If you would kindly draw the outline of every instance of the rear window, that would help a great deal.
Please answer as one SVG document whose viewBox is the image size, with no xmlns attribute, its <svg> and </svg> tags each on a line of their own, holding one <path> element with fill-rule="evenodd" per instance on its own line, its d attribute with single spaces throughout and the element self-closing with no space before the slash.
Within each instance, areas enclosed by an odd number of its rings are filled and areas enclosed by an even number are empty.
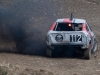
<svg viewBox="0 0 100 75">
<path fill-rule="evenodd" d="M 54 30 L 57 31 L 82 31 L 82 23 L 57 23 L 57 24 Z"/>
</svg>

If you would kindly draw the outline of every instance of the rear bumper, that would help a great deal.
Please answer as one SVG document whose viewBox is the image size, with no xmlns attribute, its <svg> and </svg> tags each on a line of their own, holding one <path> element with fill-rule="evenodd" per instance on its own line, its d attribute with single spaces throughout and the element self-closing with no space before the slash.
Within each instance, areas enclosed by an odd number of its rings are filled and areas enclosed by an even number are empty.
<svg viewBox="0 0 100 75">
<path fill-rule="evenodd" d="M 84 45 L 76 44 L 78 45 L 69 44 L 57 45 L 53 44 L 50 46 L 59 47 L 66 46 L 77 47 L 82 47 Z"/>
<path fill-rule="evenodd" d="M 48 45 L 49 47 L 53 49 L 56 48 L 62 48 L 73 47 L 77 47 L 82 49 L 86 49 L 87 45 L 79 44 L 64 44 L 60 45 L 56 44 L 51 44 L 53 45 Z"/>
<path fill-rule="evenodd" d="M 48 47 L 50 48 L 57 51 L 64 52 L 69 51 L 67 52 L 71 51 L 74 51 L 78 53 L 84 52 L 85 49 L 80 48 L 83 46 L 81 45 L 52 45 Z"/>
</svg>

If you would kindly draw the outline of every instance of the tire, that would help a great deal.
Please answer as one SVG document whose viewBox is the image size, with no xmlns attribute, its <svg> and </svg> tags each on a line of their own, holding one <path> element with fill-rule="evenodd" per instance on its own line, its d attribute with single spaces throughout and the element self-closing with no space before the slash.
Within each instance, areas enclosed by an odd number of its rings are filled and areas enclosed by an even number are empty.
<svg viewBox="0 0 100 75">
<path fill-rule="evenodd" d="M 89 45 L 89 48 L 85 49 L 84 54 L 84 58 L 88 60 L 91 58 L 91 47 Z"/>
<path fill-rule="evenodd" d="M 94 44 L 91 54 L 92 52 L 92 54 L 98 50 L 98 44 L 96 40 L 95 39 Z"/>
<path fill-rule="evenodd" d="M 46 56 L 49 57 L 53 57 L 53 50 L 47 47 L 46 50 Z"/>
</svg>

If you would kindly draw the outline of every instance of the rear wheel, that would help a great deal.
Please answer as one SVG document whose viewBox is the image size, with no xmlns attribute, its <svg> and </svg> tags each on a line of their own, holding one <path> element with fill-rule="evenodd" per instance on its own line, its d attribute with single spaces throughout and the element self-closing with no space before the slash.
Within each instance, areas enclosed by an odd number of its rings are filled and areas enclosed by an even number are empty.
<svg viewBox="0 0 100 75">
<path fill-rule="evenodd" d="M 94 40 L 94 45 L 92 51 L 92 53 L 96 52 L 98 49 L 98 45 L 96 40 Z"/>
<path fill-rule="evenodd" d="M 91 47 L 89 45 L 89 48 L 85 49 L 84 54 L 85 59 L 90 59 L 91 57 Z"/>
</svg>

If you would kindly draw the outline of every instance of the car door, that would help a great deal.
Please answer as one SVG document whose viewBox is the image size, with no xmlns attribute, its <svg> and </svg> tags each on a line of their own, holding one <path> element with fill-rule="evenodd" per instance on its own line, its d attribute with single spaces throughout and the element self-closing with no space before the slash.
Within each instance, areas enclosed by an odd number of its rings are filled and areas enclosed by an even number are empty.
<svg viewBox="0 0 100 75">
<path fill-rule="evenodd" d="M 90 26 L 86 23 L 86 25 L 90 34 L 91 34 L 92 38 L 95 38 L 94 32 L 92 30 Z"/>
<path fill-rule="evenodd" d="M 88 31 L 91 36 L 91 42 L 92 48 L 93 48 L 95 36 L 90 26 L 86 23 L 86 27 Z"/>
</svg>

